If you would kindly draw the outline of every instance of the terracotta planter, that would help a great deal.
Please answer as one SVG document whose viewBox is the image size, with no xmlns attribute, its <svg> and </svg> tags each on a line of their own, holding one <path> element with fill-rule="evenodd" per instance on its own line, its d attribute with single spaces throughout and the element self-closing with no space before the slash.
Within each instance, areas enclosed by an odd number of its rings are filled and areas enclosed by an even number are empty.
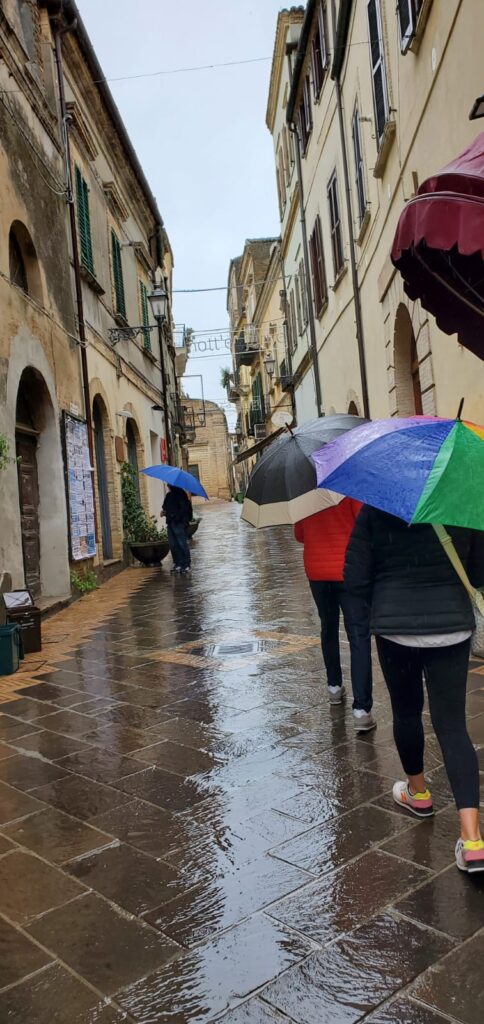
<svg viewBox="0 0 484 1024">
<path fill-rule="evenodd" d="M 169 545 L 167 541 L 150 541 L 139 543 L 129 543 L 129 548 L 133 556 L 146 567 L 150 567 L 159 566 L 170 550 Z"/>
</svg>

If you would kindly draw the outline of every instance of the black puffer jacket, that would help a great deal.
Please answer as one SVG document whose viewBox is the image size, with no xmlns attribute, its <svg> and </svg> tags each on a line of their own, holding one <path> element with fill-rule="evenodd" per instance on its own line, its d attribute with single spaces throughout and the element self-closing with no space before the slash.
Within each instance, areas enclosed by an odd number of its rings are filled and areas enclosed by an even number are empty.
<svg viewBox="0 0 484 1024">
<path fill-rule="evenodd" d="M 365 597 L 371 608 L 370 624 L 372 633 L 379 635 L 419 635 L 453 633 L 475 628 L 471 601 L 431 526 L 423 525 L 409 526 L 399 519 L 364 505 L 358 517 L 347 549 L 344 580 L 349 592 Z M 456 549 L 473 585 L 479 587 L 484 586 L 484 534 L 466 529 L 448 528 Z"/>
</svg>

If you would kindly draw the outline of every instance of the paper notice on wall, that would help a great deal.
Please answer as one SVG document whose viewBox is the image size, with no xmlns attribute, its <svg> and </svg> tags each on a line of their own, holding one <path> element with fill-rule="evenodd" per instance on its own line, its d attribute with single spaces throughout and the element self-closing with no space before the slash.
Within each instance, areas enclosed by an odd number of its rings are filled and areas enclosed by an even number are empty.
<svg viewBox="0 0 484 1024">
<path fill-rule="evenodd" d="M 75 561 L 93 557 L 96 553 L 93 484 L 88 439 L 87 426 L 85 422 L 65 413 L 64 418 L 66 465 L 69 521 L 70 527 L 71 559 Z"/>
</svg>

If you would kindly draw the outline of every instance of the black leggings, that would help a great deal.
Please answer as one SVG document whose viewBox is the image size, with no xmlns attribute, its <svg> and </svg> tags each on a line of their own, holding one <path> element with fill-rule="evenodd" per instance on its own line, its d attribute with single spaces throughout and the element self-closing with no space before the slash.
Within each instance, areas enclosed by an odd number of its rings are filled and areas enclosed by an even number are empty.
<svg viewBox="0 0 484 1024">
<path fill-rule="evenodd" d="M 470 651 L 470 640 L 447 647 L 423 648 L 407 647 L 377 636 L 376 641 L 381 668 L 390 694 L 393 712 L 395 741 L 404 771 L 411 777 L 423 773 L 424 739 L 422 716 L 424 701 L 423 678 L 426 682 L 431 720 L 440 746 L 449 780 L 458 809 L 479 807 L 479 772 L 477 756 L 466 728 L 465 705 L 467 676 Z"/>
</svg>

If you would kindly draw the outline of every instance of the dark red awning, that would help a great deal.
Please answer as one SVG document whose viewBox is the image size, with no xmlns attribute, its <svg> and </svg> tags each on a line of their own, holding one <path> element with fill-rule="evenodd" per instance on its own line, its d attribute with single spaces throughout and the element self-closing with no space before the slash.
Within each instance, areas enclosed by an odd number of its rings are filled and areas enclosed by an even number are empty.
<svg viewBox="0 0 484 1024">
<path fill-rule="evenodd" d="M 391 253 L 392 261 L 402 275 L 406 292 L 411 299 L 419 299 L 423 307 L 433 314 L 440 329 L 449 334 L 457 333 L 460 343 L 484 360 L 484 132 L 460 156 L 422 184 L 415 198 L 407 204 L 400 218 Z"/>
</svg>

